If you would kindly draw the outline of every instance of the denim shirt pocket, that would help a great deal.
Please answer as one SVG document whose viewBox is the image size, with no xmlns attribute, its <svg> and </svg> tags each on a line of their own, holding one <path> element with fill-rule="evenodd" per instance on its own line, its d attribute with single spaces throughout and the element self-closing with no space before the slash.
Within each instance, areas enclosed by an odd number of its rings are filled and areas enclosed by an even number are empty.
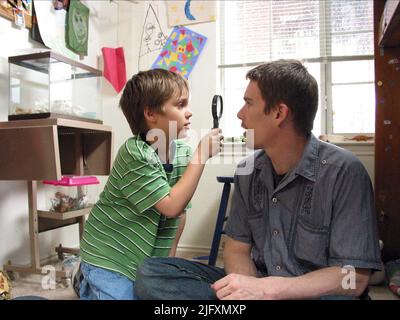
<svg viewBox="0 0 400 320">
<path fill-rule="evenodd" d="M 329 229 L 326 227 L 318 227 L 310 224 L 301 217 L 299 217 L 297 223 L 296 229 L 294 234 L 293 251 L 296 260 L 302 265 L 306 266 L 307 268 L 314 269 L 317 267 L 323 267 L 328 265 L 328 257 Z"/>
</svg>

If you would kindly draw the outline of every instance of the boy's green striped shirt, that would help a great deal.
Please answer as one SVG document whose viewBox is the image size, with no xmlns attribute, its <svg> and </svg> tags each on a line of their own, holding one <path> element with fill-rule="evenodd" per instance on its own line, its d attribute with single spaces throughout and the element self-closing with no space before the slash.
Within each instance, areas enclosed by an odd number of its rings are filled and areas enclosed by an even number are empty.
<svg viewBox="0 0 400 320">
<path fill-rule="evenodd" d="M 82 260 L 90 264 L 123 274 L 130 279 L 135 280 L 137 267 L 146 257 L 157 256 L 168 256 L 171 247 L 174 240 L 179 222 L 179 218 L 168 218 L 160 214 L 154 207 L 156 203 L 169 194 L 170 189 L 179 179 L 185 170 L 192 155 L 190 147 L 179 140 L 175 140 L 176 149 L 173 163 L 173 170 L 169 173 L 165 171 L 157 154 L 147 143 L 135 136 L 127 140 L 121 147 L 114 162 L 112 170 L 104 189 L 86 221 L 83 237 L 80 246 L 80 252 Z M 189 203 L 186 209 L 191 208 Z"/>
</svg>

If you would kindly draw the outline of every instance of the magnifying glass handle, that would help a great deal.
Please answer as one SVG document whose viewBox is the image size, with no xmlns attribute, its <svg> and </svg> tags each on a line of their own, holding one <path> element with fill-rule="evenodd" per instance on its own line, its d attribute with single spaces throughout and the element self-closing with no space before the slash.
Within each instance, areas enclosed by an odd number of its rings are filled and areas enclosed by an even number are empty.
<svg viewBox="0 0 400 320">
<path fill-rule="evenodd" d="M 218 119 L 213 119 L 213 129 L 214 129 L 219 127 L 219 123 Z"/>
<path fill-rule="evenodd" d="M 214 95 L 212 102 L 212 107 L 211 107 L 213 119 L 213 129 L 218 128 L 219 126 L 219 119 L 221 118 L 223 110 L 223 103 L 222 96 L 218 95 Z M 219 103 L 219 109 L 218 106 L 218 101 Z"/>
</svg>

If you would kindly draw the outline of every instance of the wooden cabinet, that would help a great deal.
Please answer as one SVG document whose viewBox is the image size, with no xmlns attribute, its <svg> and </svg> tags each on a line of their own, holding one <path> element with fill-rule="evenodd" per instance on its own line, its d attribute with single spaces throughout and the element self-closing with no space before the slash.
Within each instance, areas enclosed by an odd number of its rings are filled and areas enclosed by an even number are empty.
<svg viewBox="0 0 400 320">
<path fill-rule="evenodd" d="M 374 0 L 375 55 L 375 73 L 376 107 L 375 160 L 375 197 L 380 237 L 384 243 L 383 256 L 384 261 L 400 258 L 400 140 L 400 37 L 399 1 L 388 1 Z"/>
<path fill-rule="evenodd" d="M 0 158 L 0 180 L 26 180 L 28 185 L 29 223 L 31 262 L 30 266 L 17 266 L 10 263 L 4 266 L 4 270 L 11 271 L 34 273 L 41 273 L 38 239 L 39 233 L 73 224 L 79 223 L 79 235 L 82 236 L 85 216 L 90 212 L 90 208 L 62 213 L 57 213 L 37 210 L 37 180 L 60 180 L 62 175 L 70 174 L 75 175 L 109 175 L 112 162 L 112 145 L 113 141 L 112 130 L 110 126 L 83 121 L 55 118 L 48 119 L 26 120 L 0 122 L 0 144 L 2 152 Z M 55 249 L 60 255 L 64 252 L 74 253 L 77 249 L 67 248 L 60 246 Z M 60 270 L 55 272 L 57 277 L 67 277 L 66 271 Z"/>
</svg>

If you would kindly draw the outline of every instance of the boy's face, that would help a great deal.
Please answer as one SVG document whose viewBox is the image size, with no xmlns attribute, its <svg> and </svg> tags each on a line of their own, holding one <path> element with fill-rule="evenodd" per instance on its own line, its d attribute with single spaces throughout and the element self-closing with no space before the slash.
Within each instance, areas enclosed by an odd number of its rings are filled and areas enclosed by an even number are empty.
<svg viewBox="0 0 400 320">
<path fill-rule="evenodd" d="M 190 119 L 192 115 L 189 106 L 189 93 L 184 89 L 180 97 L 178 93 L 173 95 L 164 105 L 162 109 L 162 113 L 158 114 L 156 126 L 160 129 L 164 131 L 168 140 L 171 140 L 177 138 L 183 138 L 187 137 L 187 132 L 190 128 Z"/>
</svg>

